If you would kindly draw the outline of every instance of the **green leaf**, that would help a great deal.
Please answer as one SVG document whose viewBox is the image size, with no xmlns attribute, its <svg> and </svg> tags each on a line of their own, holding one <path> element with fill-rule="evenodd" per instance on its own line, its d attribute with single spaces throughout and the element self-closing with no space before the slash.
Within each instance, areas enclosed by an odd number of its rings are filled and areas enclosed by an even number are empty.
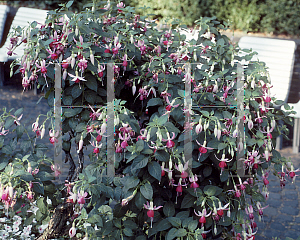
<svg viewBox="0 0 300 240">
<path fill-rule="evenodd" d="M 191 194 L 186 194 L 183 199 L 181 204 L 181 208 L 183 209 L 185 208 L 189 208 L 193 206 L 195 201 L 196 201 L 196 198 L 190 195 Z"/>
<path fill-rule="evenodd" d="M 48 210 L 46 205 L 45 203 L 45 199 L 42 197 L 38 199 L 37 202 L 37 206 L 41 212 L 41 213 L 46 214 Z"/>
<path fill-rule="evenodd" d="M 206 185 L 203 190 L 206 195 L 211 196 L 218 196 L 222 191 L 222 189 L 216 186 L 210 185 Z"/>
<path fill-rule="evenodd" d="M 203 173 L 204 177 L 207 177 L 211 175 L 212 171 L 212 167 L 211 166 L 207 166 L 203 169 Z"/>
<path fill-rule="evenodd" d="M 24 172 L 20 178 L 25 181 L 27 182 L 34 181 L 35 180 L 31 173 L 25 172 Z"/>
<path fill-rule="evenodd" d="M 153 161 L 149 163 L 148 166 L 148 170 L 149 174 L 160 182 L 161 180 L 161 166 L 155 161 Z"/>
<path fill-rule="evenodd" d="M 185 229 L 183 228 L 181 228 L 177 230 L 176 235 L 178 237 L 184 237 L 187 233 Z"/>
<path fill-rule="evenodd" d="M 23 108 L 19 108 L 21 109 L 16 110 L 14 114 L 16 116 L 22 115 L 20 114 L 23 112 Z"/>
<path fill-rule="evenodd" d="M 177 213 L 176 216 L 176 217 L 181 219 L 182 221 L 187 218 L 189 217 L 189 211 L 181 211 Z"/>
<path fill-rule="evenodd" d="M 3 159 L 2 157 L 0 165 L 0 171 L 2 171 L 8 164 L 8 159 Z"/>
<path fill-rule="evenodd" d="M 164 105 L 163 104 L 162 99 L 158 98 L 152 98 L 148 101 L 147 106 L 147 107 L 156 106 Z"/>
<path fill-rule="evenodd" d="M 141 192 L 137 192 L 136 196 L 135 197 L 135 205 L 140 209 L 142 209 L 145 203 L 146 203 L 146 199 L 142 194 Z"/>
<path fill-rule="evenodd" d="M 76 132 L 80 132 L 79 133 L 84 131 L 85 129 L 86 131 L 86 124 L 84 123 L 80 123 L 76 126 L 75 130 Z"/>
<path fill-rule="evenodd" d="M 13 124 L 14 123 L 14 119 L 12 118 L 8 118 L 5 123 L 4 127 L 5 129 L 9 129 Z"/>
<path fill-rule="evenodd" d="M 221 182 L 224 182 L 228 180 L 229 174 L 228 170 L 224 169 L 226 170 L 223 170 L 221 176 L 220 174 L 220 178 Z"/>
<path fill-rule="evenodd" d="M 222 150 L 226 148 L 227 146 L 227 144 L 223 143 L 219 143 L 218 146 L 218 150 Z"/>
<path fill-rule="evenodd" d="M 166 203 L 163 208 L 163 213 L 166 215 L 164 216 L 171 217 L 175 215 L 175 210 L 174 203 L 170 201 Z"/>
<path fill-rule="evenodd" d="M 80 107 L 76 107 L 74 108 L 63 108 L 63 113 L 66 118 L 68 118 L 78 115 L 82 110 L 82 108 Z"/>
<path fill-rule="evenodd" d="M 66 7 L 67 9 L 71 7 L 74 1 L 73 0 L 69 1 L 66 5 Z"/>
<path fill-rule="evenodd" d="M 123 225 L 125 228 L 136 229 L 138 228 L 138 225 L 134 222 L 131 220 L 128 219 L 124 221 L 123 224 Z"/>
<path fill-rule="evenodd" d="M 247 142 L 246 140 L 248 146 L 252 146 L 252 145 L 256 144 L 256 139 L 252 138 L 247 138 Z"/>
<path fill-rule="evenodd" d="M 177 229 L 176 228 L 172 228 L 167 234 L 166 236 L 166 240 L 173 240 L 177 235 L 176 236 Z"/>
<path fill-rule="evenodd" d="M 83 87 L 80 87 L 77 83 L 75 86 L 74 84 L 71 92 L 73 98 L 75 99 L 81 95 L 83 91 Z"/>
<path fill-rule="evenodd" d="M 164 219 L 162 220 L 158 223 L 157 224 L 156 230 L 159 232 L 164 231 L 170 228 L 171 226 L 170 221 L 169 223 L 168 219 Z"/>
<path fill-rule="evenodd" d="M 131 171 L 133 174 L 135 170 L 143 168 L 147 165 L 149 159 L 148 155 L 146 158 L 144 155 L 140 155 L 136 158 L 135 158 L 131 166 Z"/>
<path fill-rule="evenodd" d="M 146 199 L 151 200 L 153 196 L 153 190 L 151 185 L 147 182 L 145 184 L 141 186 L 140 190 L 142 194 Z"/>
<path fill-rule="evenodd" d="M 180 89 L 178 89 L 178 95 L 183 98 L 185 98 L 185 91 Z"/>
<path fill-rule="evenodd" d="M 168 120 L 168 115 L 166 115 L 168 114 L 164 115 L 158 118 L 158 123 L 157 124 L 161 126 L 163 126 Z"/>
<path fill-rule="evenodd" d="M 24 222 L 25 227 L 26 226 L 31 225 L 32 222 L 35 217 L 35 216 L 33 213 L 31 216 L 26 218 Z"/>
<path fill-rule="evenodd" d="M 62 103 L 66 106 L 71 106 L 73 101 L 73 98 L 70 96 L 63 96 L 62 99 Z"/>
<path fill-rule="evenodd" d="M 98 88 L 97 81 L 93 76 L 89 74 L 90 75 L 87 79 L 87 80 L 84 84 L 90 89 L 96 92 L 97 92 Z"/>
<path fill-rule="evenodd" d="M 144 148 L 144 141 L 141 139 L 139 139 L 136 144 L 136 150 L 137 152 L 141 152 Z"/>
<path fill-rule="evenodd" d="M 190 232 L 194 232 L 196 229 L 198 225 L 198 221 L 196 220 L 194 220 L 188 224 L 188 228 Z"/>
<path fill-rule="evenodd" d="M 126 229 L 123 229 L 123 233 L 127 236 L 130 237 L 134 236 L 133 231 L 132 233 L 132 229 L 128 228 L 124 228 Z"/>
<path fill-rule="evenodd" d="M 167 162 L 169 161 L 170 157 L 169 153 L 164 150 L 157 150 L 154 155 L 155 157 L 158 161 Z"/>
<path fill-rule="evenodd" d="M 172 225 L 173 226 L 177 228 L 179 228 L 181 225 L 181 219 L 176 217 L 171 217 L 167 218 L 168 220 Z"/>
<path fill-rule="evenodd" d="M 127 177 L 126 178 L 125 180 L 126 180 L 124 185 L 127 190 L 131 188 L 136 187 L 140 181 L 137 177 L 131 176 Z"/>
</svg>

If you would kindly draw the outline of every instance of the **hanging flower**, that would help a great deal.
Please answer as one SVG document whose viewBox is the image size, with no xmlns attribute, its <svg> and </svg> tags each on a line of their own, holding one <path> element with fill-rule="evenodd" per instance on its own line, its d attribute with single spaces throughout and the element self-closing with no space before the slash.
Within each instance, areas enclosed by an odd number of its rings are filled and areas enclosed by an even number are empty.
<svg viewBox="0 0 300 240">
<path fill-rule="evenodd" d="M 144 204 L 144 208 L 148 210 L 147 213 L 147 215 L 150 219 L 151 223 L 151 227 L 152 229 L 152 224 L 154 216 L 154 211 L 159 209 L 163 207 L 164 206 L 157 206 L 159 207 L 153 206 L 153 202 L 151 200 L 149 205 L 149 203 L 147 200 L 147 204 Z"/>
</svg>

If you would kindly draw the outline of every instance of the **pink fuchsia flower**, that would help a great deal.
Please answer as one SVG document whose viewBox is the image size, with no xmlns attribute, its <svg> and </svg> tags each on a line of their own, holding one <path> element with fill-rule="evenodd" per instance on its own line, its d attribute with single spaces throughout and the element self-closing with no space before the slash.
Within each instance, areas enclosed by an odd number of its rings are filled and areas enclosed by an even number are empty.
<svg viewBox="0 0 300 240">
<path fill-rule="evenodd" d="M 101 113 L 99 112 L 100 110 L 99 108 L 96 113 L 93 108 L 89 105 L 89 106 L 92 111 L 93 112 L 89 114 L 89 116 L 93 121 L 97 119 L 97 118 L 101 116 Z"/>
<path fill-rule="evenodd" d="M 0 136 L 2 136 L 7 135 L 9 130 L 5 130 L 4 127 L 0 127 Z"/>
<path fill-rule="evenodd" d="M 234 185 L 234 190 L 228 190 L 228 192 L 234 192 L 234 196 L 237 198 L 240 198 L 242 194 L 240 190 L 238 189 L 236 185 Z"/>
<path fill-rule="evenodd" d="M 151 227 L 152 229 L 152 224 L 154 216 L 154 211 L 159 209 L 163 207 L 164 206 L 157 206 L 159 207 L 154 206 L 152 201 L 150 201 L 150 204 L 147 200 L 147 204 L 144 204 L 144 208 L 148 210 L 147 213 L 147 215 L 150 219 L 151 223 Z"/>
<path fill-rule="evenodd" d="M 196 134 L 200 134 L 201 133 L 203 128 L 202 123 L 202 118 L 200 118 L 199 121 L 200 122 L 196 125 L 195 130 Z"/>
<path fill-rule="evenodd" d="M 36 65 L 44 76 L 44 78 L 47 72 L 47 69 L 45 60 L 43 60 L 39 63 L 41 64 L 40 66 L 37 62 Z"/>
<path fill-rule="evenodd" d="M 262 177 L 264 185 L 267 186 L 269 183 L 268 179 L 267 179 L 269 175 L 268 171 L 267 173 L 265 173 Z"/>
<path fill-rule="evenodd" d="M 51 170 L 55 172 L 54 173 L 55 177 L 57 177 L 61 174 L 60 167 L 57 163 L 53 165 L 51 165 Z"/>
<path fill-rule="evenodd" d="M 146 140 L 147 138 L 147 129 L 142 129 L 140 130 L 140 134 L 137 138 L 137 142 L 140 138 L 142 140 Z"/>
<path fill-rule="evenodd" d="M 86 198 L 88 194 L 88 193 L 81 190 L 80 193 L 78 190 L 77 199 L 78 205 L 79 203 L 81 207 L 86 201 L 84 200 L 88 198 Z"/>
<path fill-rule="evenodd" d="M 89 143 L 94 147 L 93 152 L 93 154 L 94 152 L 96 156 L 100 151 L 99 148 L 100 150 L 102 146 L 102 142 L 99 146 L 97 141 L 96 140 L 96 144 L 94 141 Z"/>
<path fill-rule="evenodd" d="M 201 144 L 196 140 L 197 144 L 200 145 L 199 150 L 198 148 L 199 152 L 199 156 L 198 159 L 199 159 L 201 155 L 207 153 L 207 150 L 212 150 L 213 148 L 206 147 L 206 139 L 203 143 L 203 145 Z"/>
<path fill-rule="evenodd" d="M 219 174 L 222 174 L 222 171 L 227 167 L 227 163 L 233 160 L 231 158 L 230 160 L 227 158 L 225 158 L 225 152 L 224 154 L 223 152 L 222 157 L 221 159 L 217 158 L 217 156 L 214 156 L 220 161 L 219 166 L 221 169 L 221 173 Z"/>
<path fill-rule="evenodd" d="M 144 55 L 146 52 L 147 48 L 144 42 L 144 40 L 138 40 L 137 46 L 136 44 L 135 46 L 139 48 L 141 52 L 141 55 Z"/>
<path fill-rule="evenodd" d="M 75 222 L 73 222 L 72 226 L 69 230 L 69 234 L 70 238 L 73 238 L 76 234 Z"/>
<path fill-rule="evenodd" d="M 166 141 L 167 142 L 166 145 L 168 149 L 169 147 L 169 149 L 174 147 L 175 145 L 174 141 L 172 141 L 175 137 L 176 136 L 174 132 L 172 132 L 172 136 L 171 138 L 169 132 L 167 132 L 167 139 L 163 139 L 162 137 L 162 141 Z"/>
<path fill-rule="evenodd" d="M 180 104 L 174 105 L 176 99 L 173 99 L 172 102 L 170 102 L 168 97 L 166 97 L 166 101 L 168 104 L 168 106 L 166 108 L 167 112 L 171 112 L 172 107 L 177 108 L 179 105 Z"/>
<path fill-rule="evenodd" d="M 250 221 L 254 221 L 254 216 L 253 211 L 254 213 L 253 207 L 254 206 L 250 205 L 246 208 L 245 209 L 246 214 L 249 216 Z"/>
<path fill-rule="evenodd" d="M 102 78 L 104 74 L 105 66 L 106 65 L 98 65 L 98 77 Z"/>
<path fill-rule="evenodd" d="M 270 205 L 268 205 L 264 207 L 262 207 L 260 202 L 257 202 L 257 210 L 259 214 L 259 220 L 260 222 L 263 215 L 263 210 L 269 206 Z"/>
<path fill-rule="evenodd" d="M 197 184 L 198 179 L 196 173 L 194 176 L 193 174 L 190 178 L 189 176 L 189 180 L 191 183 L 190 188 L 193 188 L 195 193 L 196 191 L 196 190 L 199 186 L 198 182 Z"/>
<path fill-rule="evenodd" d="M 187 161 L 184 165 L 184 167 L 182 163 L 181 162 L 178 166 L 175 164 L 176 171 L 177 170 L 181 173 L 180 177 L 183 179 L 184 179 L 188 177 L 188 173 L 185 171 L 188 169 L 189 161 Z"/>
<path fill-rule="evenodd" d="M 119 137 L 122 141 L 123 140 L 121 144 L 121 147 L 124 149 L 126 149 L 127 145 L 128 147 L 128 142 L 130 139 L 130 135 L 126 133 L 125 133 L 123 137 L 121 134 L 122 133 L 119 133 Z"/>
<path fill-rule="evenodd" d="M 16 124 L 17 126 L 20 125 L 20 121 L 22 118 L 23 114 L 21 115 L 17 118 L 16 116 L 11 115 L 14 119 L 15 126 Z"/>
<path fill-rule="evenodd" d="M 159 96 L 163 97 L 165 101 L 169 101 L 167 100 L 169 96 L 170 98 L 171 96 L 171 94 L 166 91 L 161 92 L 161 95 Z"/>
<path fill-rule="evenodd" d="M 80 59 L 78 65 L 80 71 L 83 72 L 84 72 L 84 71 L 87 67 L 88 61 L 84 58 L 82 59 Z"/>
<path fill-rule="evenodd" d="M 294 170 L 294 167 L 292 163 L 290 169 L 288 169 L 286 170 L 288 175 L 292 180 L 293 184 L 297 175 L 298 176 L 300 176 L 295 174 L 300 171 L 300 169 L 298 169 Z"/>
<path fill-rule="evenodd" d="M 210 216 L 212 212 L 211 210 L 210 213 L 207 213 L 207 210 L 205 208 L 201 211 L 203 212 L 198 211 L 198 214 L 194 208 L 194 211 L 195 215 L 199 217 L 200 217 L 199 222 L 201 223 L 201 227 L 203 227 L 206 222 L 206 218 Z"/>
<path fill-rule="evenodd" d="M 224 215 L 224 210 L 229 210 L 229 208 L 226 208 L 231 204 L 229 203 L 228 203 L 222 207 L 222 204 L 219 200 L 219 206 L 216 210 L 217 213 L 220 218 Z"/>
<path fill-rule="evenodd" d="M 54 132 L 56 131 L 52 130 L 50 130 L 49 133 L 50 139 L 49 137 L 50 144 L 51 142 L 54 146 L 54 143 L 58 143 L 58 139 L 57 139 L 59 135 L 59 131 Z"/>
<path fill-rule="evenodd" d="M 80 85 L 80 81 L 88 81 L 86 80 L 82 77 L 80 77 L 78 76 L 78 72 L 77 71 L 75 72 L 76 76 L 73 75 L 69 73 L 67 74 L 72 78 L 71 82 L 72 81 L 76 83 L 79 83 Z"/>
</svg>

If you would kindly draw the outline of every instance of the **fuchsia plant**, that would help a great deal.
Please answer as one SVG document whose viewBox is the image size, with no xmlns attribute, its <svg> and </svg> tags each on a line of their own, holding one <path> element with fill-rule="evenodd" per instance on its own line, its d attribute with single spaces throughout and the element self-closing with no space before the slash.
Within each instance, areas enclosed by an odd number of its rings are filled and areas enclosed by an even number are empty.
<svg viewBox="0 0 300 240">
<path fill-rule="evenodd" d="M 51 128 L 49 134 L 51 143 L 56 143 L 60 135 L 62 137 L 65 162 L 71 163 L 66 185 L 62 184 L 60 189 L 66 189 L 64 199 L 73 204 L 74 214 L 69 237 L 79 234 L 93 238 L 116 239 L 124 236 L 128 239 L 172 239 L 182 237 L 189 239 L 210 239 L 220 237 L 241 239 L 242 235 L 253 240 L 257 231 L 255 219 L 260 220 L 265 206 L 264 202 L 268 195 L 268 175 L 271 171 L 279 174 L 280 186 L 284 187 L 287 175 L 293 182 L 298 171 L 286 162 L 275 149 L 275 138 L 284 132 L 285 126 L 278 123 L 280 119 L 289 124 L 289 113 L 275 108 L 276 99 L 270 96 L 271 84 L 268 79 L 266 69 L 258 62 L 251 62 L 243 67 L 245 79 L 242 85 L 244 95 L 241 101 L 236 94 L 240 81 L 237 72 L 237 63 L 244 59 L 251 60 L 252 52 L 241 58 L 238 54 L 240 49 L 230 42 L 228 38 L 220 33 L 225 27 L 214 18 L 204 18 L 195 23 L 195 28 L 198 32 L 196 40 L 187 41 L 177 22 L 172 22 L 166 29 L 158 30 L 156 23 L 134 13 L 133 9 L 122 2 L 109 2 L 104 6 L 96 0 L 79 14 L 65 14 L 64 10 L 50 14 L 42 31 L 38 25 L 31 33 L 35 36 L 26 40 L 26 53 L 20 62 L 24 88 L 35 82 L 47 91 L 48 103 L 54 102 L 54 63 L 62 66 L 62 128 L 61 135 Z M 76 169 L 71 148 L 76 148 L 79 161 Z M 7 134 L 8 128 L 0 123 L 0 138 Z M 112 84 L 115 101 L 107 103 L 109 97 Z M 85 151 L 90 151 L 88 164 L 84 163 Z M 115 176 L 107 176 L 107 170 L 114 168 Z M 36 122 L 33 126 L 33 132 L 42 131 Z M 56 176 L 59 170 L 55 165 L 51 165 Z M 21 117 L 10 117 L 18 124 Z M 15 41 L 21 40 L 16 32 Z M 38 46 L 38 53 L 31 46 Z M 112 79 L 106 79 L 113 74 Z"/>
</svg>

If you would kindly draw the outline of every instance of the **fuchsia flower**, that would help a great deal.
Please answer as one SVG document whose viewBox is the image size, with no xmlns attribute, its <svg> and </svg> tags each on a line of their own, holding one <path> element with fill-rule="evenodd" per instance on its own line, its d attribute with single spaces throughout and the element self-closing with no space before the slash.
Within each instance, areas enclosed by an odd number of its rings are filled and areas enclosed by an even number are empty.
<svg viewBox="0 0 300 240">
<path fill-rule="evenodd" d="M 47 72 L 46 64 L 45 60 L 43 60 L 39 63 L 42 65 L 38 65 L 38 63 L 36 63 L 36 65 L 44 76 L 44 78 Z"/>
<path fill-rule="evenodd" d="M 22 118 L 23 114 L 21 115 L 17 118 L 16 116 L 11 115 L 14 119 L 15 126 L 16 124 L 17 126 L 20 125 L 20 121 Z"/>
<path fill-rule="evenodd" d="M 182 163 L 181 162 L 178 166 L 175 164 L 176 171 L 177 170 L 181 173 L 180 177 L 185 180 L 188 176 L 188 173 L 186 171 L 188 168 L 189 161 L 187 161 L 184 165 L 184 167 Z"/>
<path fill-rule="evenodd" d="M 69 234 L 70 238 L 73 238 L 76 234 L 75 222 L 73 222 L 72 226 L 69 230 Z"/>
<path fill-rule="evenodd" d="M 7 135 L 9 130 L 5 130 L 4 127 L 0 126 L 0 136 L 2 136 Z"/>
<path fill-rule="evenodd" d="M 88 61 L 84 58 L 82 59 L 80 59 L 78 65 L 80 71 L 83 72 L 84 72 L 84 71 L 87 67 Z"/>
<path fill-rule="evenodd" d="M 201 145 L 196 139 L 197 144 L 200 145 L 199 150 L 198 148 L 199 152 L 199 155 L 198 160 L 200 158 L 201 154 L 203 154 L 207 153 L 207 150 L 212 150 L 213 148 L 206 147 L 206 139 L 203 143 L 203 145 Z"/>
<path fill-rule="evenodd" d="M 60 167 L 57 163 L 53 165 L 51 165 L 51 170 L 54 171 L 55 177 L 57 177 L 61 174 Z"/>
<path fill-rule="evenodd" d="M 57 139 L 59 135 L 59 131 L 54 132 L 56 131 L 52 130 L 50 130 L 49 133 L 50 139 L 49 137 L 50 144 L 51 142 L 54 146 L 54 143 L 58 143 L 58 139 Z"/>
<path fill-rule="evenodd" d="M 86 201 L 85 200 L 88 194 L 88 193 L 81 190 L 80 193 L 78 190 L 77 199 L 78 204 L 80 204 L 81 208 L 85 203 Z"/>
<path fill-rule="evenodd" d="M 199 123 L 196 125 L 195 130 L 196 134 L 200 134 L 201 133 L 203 128 L 202 124 L 202 120 L 200 117 Z"/>
<path fill-rule="evenodd" d="M 121 146 L 123 149 L 127 149 L 125 148 L 129 145 L 128 144 L 127 142 L 130 140 L 130 135 L 126 133 L 125 133 L 123 137 L 120 132 L 119 134 L 119 139 L 123 140 L 121 144 Z"/>
<path fill-rule="evenodd" d="M 252 205 L 249 205 L 246 209 L 245 207 L 245 211 L 248 216 L 249 214 L 249 217 L 250 221 L 254 221 L 254 217 L 253 210 L 254 212 Z"/>
<path fill-rule="evenodd" d="M 194 208 L 194 211 L 195 215 L 199 217 L 200 217 L 199 222 L 201 223 L 201 227 L 203 227 L 206 222 L 206 218 L 210 216 L 212 212 L 211 210 L 210 213 L 207 213 L 207 210 L 205 208 L 201 211 L 203 212 L 198 211 L 198 214 Z"/>
<path fill-rule="evenodd" d="M 167 139 L 163 139 L 162 137 L 162 141 L 166 141 L 167 142 L 166 145 L 168 149 L 169 147 L 169 149 L 174 147 L 175 145 L 174 141 L 172 141 L 175 137 L 176 136 L 174 132 L 172 132 L 172 136 L 171 138 L 169 132 L 167 132 Z"/>
<path fill-rule="evenodd" d="M 196 192 L 196 190 L 199 186 L 198 182 L 197 184 L 198 179 L 196 174 L 194 175 L 191 176 L 193 177 L 189 177 L 189 181 L 191 182 L 190 188 L 194 188 L 194 192 Z"/>
<path fill-rule="evenodd" d="M 222 174 L 222 172 L 227 166 L 227 162 L 233 161 L 232 160 L 231 158 L 230 160 L 227 158 L 225 158 L 225 152 L 224 154 L 223 152 L 222 157 L 221 159 L 217 158 L 217 156 L 214 156 L 220 161 L 219 166 L 221 169 L 221 173 L 219 174 Z"/>
<path fill-rule="evenodd" d="M 76 83 L 79 83 L 80 85 L 80 81 L 88 81 L 86 80 L 82 77 L 80 77 L 79 78 L 78 73 L 76 70 L 76 76 L 75 76 L 72 74 L 68 73 L 68 75 L 72 78 L 71 82 L 72 81 Z"/>
<path fill-rule="evenodd" d="M 269 175 L 268 171 L 267 173 L 265 173 L 262 177 L 264 185 L 267 186 L 269 183 L 268 179 L 267 179 Z"/>
<path fill-rule="evenodd" d="M 93 154 L 94 152 L 96 156 L 98 153 L 99 153 L 102 146 L 102 142 L 99 146 L 97 140 L 95 144 L 94 140 L 93 142 L 90 142 L 91 146 L 93 146 L 94 147 L 93 152 Z"/>
<path fill-rule="evenodd" d="M 147 138 L 147 130 L 146 129 L 142 129 L 140 130 L 140 134 L 137 138 L 137 142 L 140 138 L 142 140 L 146 140 Z"/>
<path fill-rule="evenodd" d="M 154 216 L 154 211 L 159 209 L 163 207 L 164 206 L 157 206 L 159 207 L 153 206 L 153 202 L 151 200 L 149 205 L 149 203 L 147 200 L 147 204 L 144 204 L 144 208 L 148 210 L 147 213 L 147 215 L 150 219 L 151 223 L 151 227 L 152 229 L 152 224 Z"/>
<path fill-rule="evenodd" d="M 98 65 L 98 75 L 101 79 L 103 77 L 105 68 L 105 65 Z"/>
<path fill-rule="evenodd" d="M 264 207 L 262 207 L 260 202 L 257 202 L 257 210 L 259 214 L 259 218 L 260 222 L 263 215 L 263 209 L 267 208 L 268 206 L 268 205 Z"/>
<path fill-rule="evenodd" d="M 144 55 L 146 52 L 147 48 L 144 42 L 144 40 L 138 40 L 137 46 L 136 44 L 135 46 L 139 48 L 141 52 L 141 55 Z"/>
</svg>

